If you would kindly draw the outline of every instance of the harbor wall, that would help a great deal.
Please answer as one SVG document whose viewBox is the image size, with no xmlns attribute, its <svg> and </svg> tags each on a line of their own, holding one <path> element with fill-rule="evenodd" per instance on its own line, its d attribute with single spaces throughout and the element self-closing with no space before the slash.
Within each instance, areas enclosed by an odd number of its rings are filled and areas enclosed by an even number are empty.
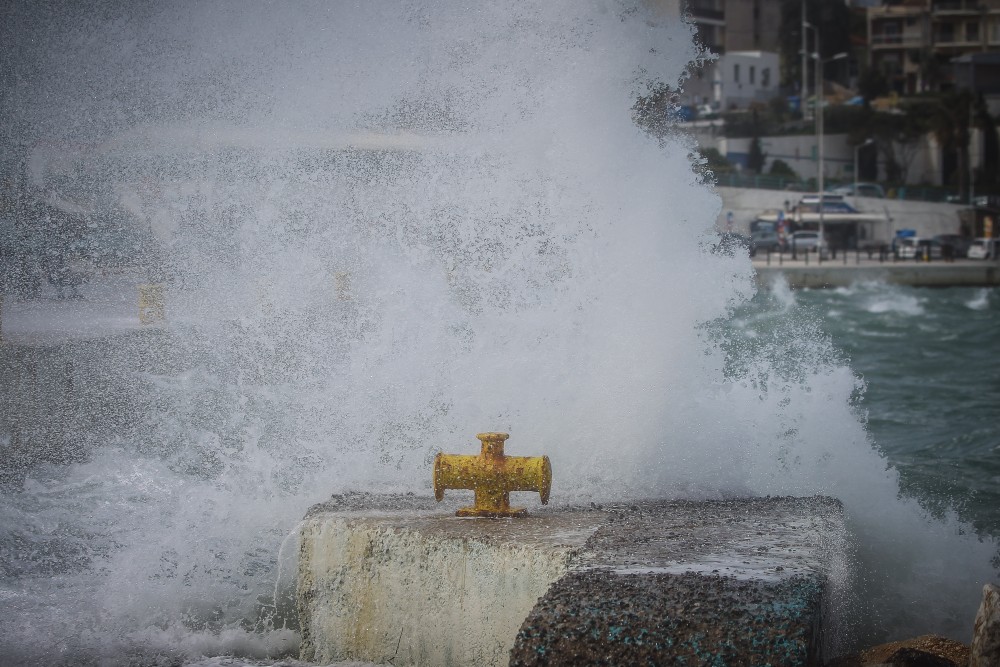
<svg viewBox="0 0 1000 667">
<path fill-rule="evenodd" d="M 847 201 L 863 212 L 885 214 L 890 218 L 890 230 L 905 229 L 914 229 L 919 237 L 960 233 L 960 211 L 969 207 L 954 204 L 861 197 L 846 197 Z M 715 188 L 722 199 L 722 207 L 717 220 L 717 228 L 721 231 L 726 230 L 727 214 L 732 211 L 734 223 L 734 231 L 749 235 L 749 224 L 760 213 L 769 209 L 774 210 L 786 208 L 786 203 L 793 206 L 804 194 L 800 192 L 774 190 L 719 187 Z"/>
</svg>

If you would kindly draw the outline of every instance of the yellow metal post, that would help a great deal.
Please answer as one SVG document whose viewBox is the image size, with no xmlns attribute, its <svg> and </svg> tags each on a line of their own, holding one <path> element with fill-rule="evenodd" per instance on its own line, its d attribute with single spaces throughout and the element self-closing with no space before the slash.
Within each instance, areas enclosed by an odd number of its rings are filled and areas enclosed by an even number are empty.
<svg viewBox="0 0 1000 667">
<path fill-rule="evenodd" d="M 139 298 L 139 320 L 141 324 L 146 325 L 165 321 L 164 288 L 164 284 L 141 284 L 138 286 Z"/>
<path fill-rule="evenodd" d="M 461 508 L 456 512 L 456 516 L 477 517 L 519 517 L 528 515 L 526 508 L 510 508 L 509 493 L 513 491 L 538 491 L 542 504 L 548 503 L 551 486 L 552 476 L 550 461 L 547 456 L 535 457 L 513 457 L 504 455 L 504 442 L 510 436 L 506 433 L 489 432 L 476 434 L 482 445 L 480 456 L 438 453 L 434 461 L 433 482 L 435 497 L 438 501 L 443 500 L 445 489 L 472 489 L 475 493 L 475 501 L 473 506 Z"/>
</svg>

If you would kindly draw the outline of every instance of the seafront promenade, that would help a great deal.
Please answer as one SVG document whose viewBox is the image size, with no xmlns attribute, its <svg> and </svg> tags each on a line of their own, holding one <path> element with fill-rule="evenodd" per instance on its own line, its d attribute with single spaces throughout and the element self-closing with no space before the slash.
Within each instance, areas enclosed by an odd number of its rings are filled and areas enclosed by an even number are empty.
<svg viewBox="0 0 1000 667">
<path fill-rule="evenodd" d="M 959 259 L 952 261 L 939 260 L 923 261 L 887 258 L 880 261 L 877 253 L 869 257 L 867 253 L 839 252 L 837 257 L 820 260 L 814 253 L 807 255 L 800 253 L 794 260 L 789 253 L 758 253 L 752 260 L 759 285 L 766 287 L 783 278 L 791 288 L 814 288 L 843 287 L 859 282 L 878 281 L 894 284 L 923 287 L 990 287 L 1000 285 L 1000 261 Z"/>
</svg>

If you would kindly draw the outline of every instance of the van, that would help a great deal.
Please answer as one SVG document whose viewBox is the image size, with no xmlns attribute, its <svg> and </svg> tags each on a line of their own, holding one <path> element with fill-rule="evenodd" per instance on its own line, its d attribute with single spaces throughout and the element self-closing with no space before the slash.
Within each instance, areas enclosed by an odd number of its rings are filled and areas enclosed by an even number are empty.
<svg viewBox="0 0 1000 667">
<path fill-rule="evenodd" d="M 997 259 L 1000 254 L 1000 239 L 996 238 L 978 238 L 973 241 L 969 247 L 967 255 L 968 259 Z"/>
</svg>

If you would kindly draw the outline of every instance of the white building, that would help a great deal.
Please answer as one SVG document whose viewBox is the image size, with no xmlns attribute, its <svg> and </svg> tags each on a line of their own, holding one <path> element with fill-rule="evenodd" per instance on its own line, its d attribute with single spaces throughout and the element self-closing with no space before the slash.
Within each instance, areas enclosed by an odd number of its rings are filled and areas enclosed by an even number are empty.
<svg viewBox="0 0 1000 667">
<path fill-rule="evenodd" d="M 691 78 L 685 85 L 685 103 L 699 108 L 709 104 L 715 112 L 747 108 L 753 103 L 765 103 L 779 94 L 779 57 L 777 53 L 761 51 L 733 51 L 720 56 L 693 73 Z"/>
</svg>

